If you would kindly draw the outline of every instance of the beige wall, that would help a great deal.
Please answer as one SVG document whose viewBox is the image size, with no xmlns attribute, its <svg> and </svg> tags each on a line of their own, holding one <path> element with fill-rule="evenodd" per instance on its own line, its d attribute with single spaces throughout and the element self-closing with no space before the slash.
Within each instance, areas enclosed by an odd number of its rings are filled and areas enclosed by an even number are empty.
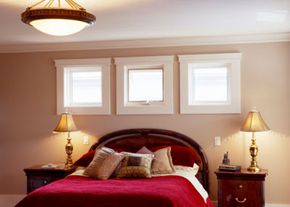
<svg viewBox="0 0 290 207">
<path fill-rule="evenodd" d="M 174 82 L 174 99 L 175 111 L 174 115 L 125 115 L 119 116 L 115 115 L 115 71 L 112 69 L 112 116 L 75 116 L 75 122 L 82 131 L 73 134 L 73 143 L 75 148 L 73 156 L 75 160 L 90 147 L 82 144 L 82 136 L 87 133 L 90 137 L 90 145 L 98 137 L 112 131 L 126 128 L 147 127 L 170 129 L 178 131 L 192 137 L 200 143 L 207 153 L 210 167 L 210 196 L 216 200 L 217 184 L 214 171 L 221 160 L 224 152 L 229 151 L 232 162 L 246 167 L 249 162 L 248 146 L 250 141 L 250 136 L 238 132 L 243 120 L 250 108 L 255 106 L 261 111 L 264 118 L 272 130 L 271 132 L 258 135 L 258 144 L 260 148 L 259 161 L 260 166 L 269 170 L 265 185 L 266 203 L 290 203 L 290 157 L 288 153 L 290 146 L 290 43 L 271 43 L 267 44 L 253 44 L 217 46 L 177 47 L 159 48 L 131 49 L 61 52 L 28 53 L 18 54 L 0 54 L 0 155 L 1 166 L 0 177 L 0 194 L 25 194 L 26 183 L 23 168 L 39 163 L 60 162 L 65 159 L 64 145 L 65 141 L 64 136 L 51 134 L 59 118 L 56 114 L 56 73 L 53 62 L 54 59 L 71 58 L 117 57 L 130 56 L 188 54 L 235 52 L 243 53 L 241 70 L 242 86 L 242 114 L 210 115 L 179 115 L 178 110 L 179 106 L 178 65 L 175 63 Z M 213 142 L 215 135 L 222 136 L 222 146 L 214 147 Z"/>
</svg>

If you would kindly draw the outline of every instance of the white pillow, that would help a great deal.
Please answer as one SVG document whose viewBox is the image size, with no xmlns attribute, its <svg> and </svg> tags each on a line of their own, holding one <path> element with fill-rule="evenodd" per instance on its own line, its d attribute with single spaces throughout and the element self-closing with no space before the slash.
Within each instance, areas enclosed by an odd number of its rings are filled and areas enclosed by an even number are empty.
<svg viewBox="0 0 290 207">
<path fill-rule="evenodd" d="M 199 167 L 198 165 L 194 163 L 193 167 L 178 165 L 174 165 L 175 170 L 177 171 L 181 171 L 188 172 L 195 176 L 198 172 L 199 168 Z"/>
</svg>

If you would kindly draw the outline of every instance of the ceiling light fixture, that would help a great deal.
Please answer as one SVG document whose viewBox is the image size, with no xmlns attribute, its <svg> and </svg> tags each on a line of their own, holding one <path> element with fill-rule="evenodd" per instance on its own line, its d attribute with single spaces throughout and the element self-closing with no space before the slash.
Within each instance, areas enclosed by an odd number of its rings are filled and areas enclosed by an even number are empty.
<svg viewBox="0 0 290 207">
<path fill-rule="evenodd" d="M 61 4 L 61 0 L 41 0 L 33 5 L 27 8 L 21 15 L 21 16 L 23 22 L 32 26 L 38 30 L 49 35 L 62 36 L 70 35 L 76 33 L 80 31 L 86 27 L 95 23 L 96 19 L 94 15 L 89 13 L 81 6 L 72 0 L 64 0 L 65 4 Z"/>
</svg>

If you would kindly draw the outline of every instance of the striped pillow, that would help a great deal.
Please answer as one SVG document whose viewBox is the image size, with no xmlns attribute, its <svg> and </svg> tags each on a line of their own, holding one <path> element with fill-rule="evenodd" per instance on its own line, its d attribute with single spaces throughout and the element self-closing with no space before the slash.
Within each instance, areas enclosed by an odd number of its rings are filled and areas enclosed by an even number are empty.
<svg viewBox="0 0 290 207">
<path fill-rule="evenodd" d="M 95 153 L 95 155 L 93 159 L 86 169 L 85 168 L 84 175 L 85 175 L 90 177 L 104 180 L 109 178 L 124 157 L 124 155 L 116 152 L 112 149 L 104 147 L 100 148 L 102 149 L 97 149 Z"/>
</svg>

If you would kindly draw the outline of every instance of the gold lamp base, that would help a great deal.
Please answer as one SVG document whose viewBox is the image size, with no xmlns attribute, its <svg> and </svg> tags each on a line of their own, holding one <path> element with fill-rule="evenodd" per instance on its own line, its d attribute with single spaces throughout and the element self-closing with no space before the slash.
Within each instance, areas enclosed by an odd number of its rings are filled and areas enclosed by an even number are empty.
<svg viewBox="0 0 290 207">
<path fill-rule="evenodd" d="M 71 143 L 71 139 L 69 135 L 68 134 L 67 143 L 65 147 L 66 152 L 67 156 L 66 162 L 65 164 L 65 168 L 68 169 L 72 168 L 73 164 L 72 155 L 73 149 L 73 145 Z"/>
<path fill-rule="evenodd" d="M 252 158 L 251 161 L 250 165 L 247 169 L 247 171 L 257 173 L 255 172 L 260 172 L 260 169 L 257 164 L 258 147 L 256 144 L 256 140 L 254 134 L 254 132 L 252 132 L 252 143 L 249 149 L 251 157 Z"/>
<path fill-rule="evenodd" d="M 247 171 L 256 173 L 261 171 L 259 167 L 257 166 L 249 166 L 247 169 Z"/>
</svg>

